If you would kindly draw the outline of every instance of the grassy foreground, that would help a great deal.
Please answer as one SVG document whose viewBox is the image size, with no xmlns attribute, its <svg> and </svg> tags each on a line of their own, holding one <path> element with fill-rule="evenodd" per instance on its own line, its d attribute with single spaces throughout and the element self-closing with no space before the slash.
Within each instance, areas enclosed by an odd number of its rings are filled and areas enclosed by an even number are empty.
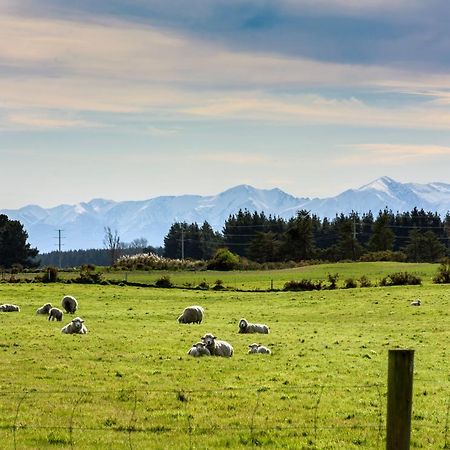
<svg viewBox="0 0 450 450">
<path fill-rule="evenodd" d="M 68 448 L 205 449 L 262 447 L 266 448 L 347 449 L 384 447 L 386 404 L 387 350 L 399 347 L 416 349 L 415 366 L 412 447 L 438 449 L 450 444 L 449 418 L 450 384 L 449 330 L 450 292 L 448 287 L 429 284 L 419 287 L 393 287 L 294 293 L 290 292 L 258 293 L 198 291 L 110 286 L 19 284 L 0 284 L 0 303 L 14 303 L 21 306 L 21 313 L 0 313 L 1 338 L 0 343 L 0 441 L 4 449 Z M 76 295 L 80 305 L 77 315 L 84 317 L 89 335 L 62 335 L 59 330 L 71 317 L 66 314 L 63 323 L 50 322 L 34 313 L 37 308 L 48 301 L 58 306 L 64 294 Z M 186 355 L 187 349 L 207 331 L 233 344 L 235 353 L 232 358 L 191 358 Z M 176 320 L 184 306 L 199 304 L 207 309 L 202 325 L 179 325 Z M 270 335 L 237 335 L 237 323 L 241 317 L 270 325 Z M 271 347 L 273 355 L 247 355 L 247 346 L 255 341 Z M 424 306 L 412 309 L 409 304 L 414 298 L 421 298 Z"/>
</svg>

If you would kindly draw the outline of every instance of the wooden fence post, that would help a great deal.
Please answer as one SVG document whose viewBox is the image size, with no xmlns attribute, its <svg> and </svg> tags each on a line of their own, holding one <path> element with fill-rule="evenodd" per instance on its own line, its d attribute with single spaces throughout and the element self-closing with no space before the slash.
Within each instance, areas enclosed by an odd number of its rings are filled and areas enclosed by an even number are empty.
<svg viewBox="0 0 450 450">
<path fill-rule="evenodd" d="M 389 350 L 388 365 L 387 420 L 386 443 L 386 450 L 409 450 L 410 446 L 411 422 L 412 400 L 414 350 L 404 349 L 397 349 L 393 350 Z"/>
</svg>

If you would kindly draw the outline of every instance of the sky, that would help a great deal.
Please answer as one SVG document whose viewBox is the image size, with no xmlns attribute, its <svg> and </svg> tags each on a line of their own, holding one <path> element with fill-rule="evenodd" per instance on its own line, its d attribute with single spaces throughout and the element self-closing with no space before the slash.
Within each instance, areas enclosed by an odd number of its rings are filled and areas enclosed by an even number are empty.
<svg viewBox="0 0 450 450">
<path fill-rule="evenodd" d="M 198 194 L 211 196 L 240 183 L 266 189 L 277 187 L 297 197 L 327 197 L 368 183 L 384 175 L 401 182 L 450 182 L 450 26 L 450 3 L 446 0 L 138 0 L 1 0 L 0 5 L 0 209 L 36 204 L 46 207 L 104 198 L 115 200 L 141 200 L 163 195 Z"/>
</svg>

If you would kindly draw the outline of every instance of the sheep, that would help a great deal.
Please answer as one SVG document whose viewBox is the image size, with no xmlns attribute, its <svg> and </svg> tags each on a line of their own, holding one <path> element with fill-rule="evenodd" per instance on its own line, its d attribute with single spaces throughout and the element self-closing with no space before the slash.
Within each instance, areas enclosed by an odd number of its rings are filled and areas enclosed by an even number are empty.
<svg viewBox="0 0 450 450">
<path fill-rule="evenodd" d="M 4 305 L 0 305 L 0 312 L 20 312 L 20 307 L 16 305 L 10 304 L 2 304 Z"/>
<path fill-rule="evenodd" d="M 61 332 L 67 334 L 86 334 L 88 331 L 85 325 L 84 324 L 84 320 L 78 317 L 76 317 L 68 324 L 61 329 Z"/>
<path fill-rule="evenodd" d="M 271 354 L 271 350 L 266 347 L 261 345 L 261 344 L 254 343 L 250 345 L 249 344 L 249 349 L 248 353 L 251 354 L 256 353 L 267 354 Z"/>
<path fill-rule="evenodd" d="M 209 351 L 212 356 L 232 357 L 233 353 L 233 347 L 228 342 L 220 340 L 216 340 L 215 336 L 209 333 L 201 338 L 205 345 L 205 346 Z"/>
<path fill-rule="evenodd" d="M 204 311 L 203 307 L 199 306 L 190 306 L 185 308 L 182 314 L 177 319 L 179 323 L 189 324 L 190 323 L 195 323 L 199 324 L 203 321 Z"/>
<path fill-rule="evenodd" d="M 50 320 L 54 321 L 54 320 L 58 321 L 62 321 L 63 317 L 63 312 L 59 309 L 54 307 L 52 308 L 51 308 L 48 314 L 48 318 L 49 322 Z"/>
<path fill-rule="evenodd" d="M 410 306 L 421 306 L 421 300 L 419 299 L 417 299 L 415 300 L 410 303 Z"/>
<path fill-rule="evenodd" d="M 245 319 L 241 319 L 239 322 L 239 333 L 258 333 L 267 334 L 269 333 L 269 329 L 267 325 L 261 324 L 255 324 L 247 323 L 249 322 Z"/>
<path fill-rule="evenodd" d="M 47 315 L 50 311 L 52 308 L 52 304 L 50 303 L 48 303 L 37 309 L 36 314 L 43 314 Z"/>
<path fill-rule="evenodd" d="M 71 313 L 71 314 L 75 313 L 78 307 L 78 303 L 74 296 L 64 296 L 61 303 L 63 308 L 67 313 Z"/>
<path fill-rule="evenodd" d="M 211 356 L 211 355 L 210 351 L 206 348 L 206 344 L 203 342 L 198 342 L 192 345 L 192 346 L 187 353 L 189 355 L 194 357 L 207 356 Z"/>
</svg>

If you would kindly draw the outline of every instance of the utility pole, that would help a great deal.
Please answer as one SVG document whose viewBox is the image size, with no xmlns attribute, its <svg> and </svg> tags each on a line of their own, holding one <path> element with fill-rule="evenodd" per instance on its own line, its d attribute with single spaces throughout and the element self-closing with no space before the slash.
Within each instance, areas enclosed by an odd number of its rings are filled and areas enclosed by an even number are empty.
<svg viewBox="0 0 450 450">
<path fill-rule="evenodd" d="M 58 251 L 58 268 L 61 269 L 61 267 L 62 261 L 61 263 L 62 256 L 61 249 L 63 244 L 62 243 L 63 236 L 62 235 L 62 229 L 58 229 Z"/>
<path fill-rule="evenodd" d="M 356 222 L 355 215 L 353 212 L 353 216 L 352 229 L 353 231 L 352 236 L 353 234 L 352 245 L 353 259 L 355 262 L 356 258 Z"/>
<path fill-rule="evenodd" d="M 181 229 L 181 259 L 184 260 L 184 223 Z"/>
</svg>

